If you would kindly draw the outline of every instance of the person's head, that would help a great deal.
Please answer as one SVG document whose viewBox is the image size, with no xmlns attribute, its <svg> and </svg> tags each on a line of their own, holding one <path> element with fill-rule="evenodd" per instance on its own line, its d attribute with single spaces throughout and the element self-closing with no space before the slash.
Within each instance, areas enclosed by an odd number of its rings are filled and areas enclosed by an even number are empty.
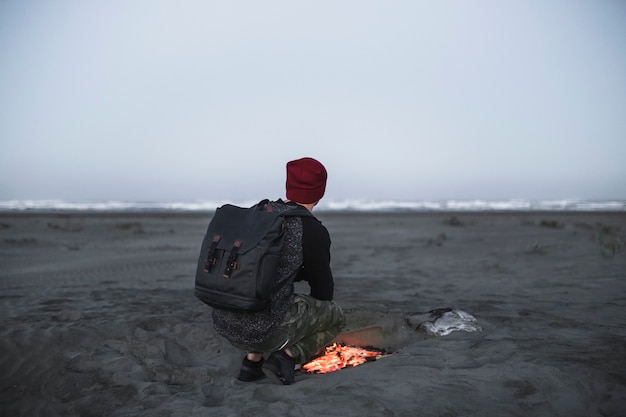
<svg viewBox="0 0 626 417">
<path fill-rule="evenodd" d="M 322 198 L 325 192 L 327 177 L 327 172 L 324 166 L 318 161 L 312 158 L 306 157 L 300 159 L 294 160 L 287 163 L 286 194 L 287 199 L 298 203 L 309 204 L 315 204 Z"/>
</svg>

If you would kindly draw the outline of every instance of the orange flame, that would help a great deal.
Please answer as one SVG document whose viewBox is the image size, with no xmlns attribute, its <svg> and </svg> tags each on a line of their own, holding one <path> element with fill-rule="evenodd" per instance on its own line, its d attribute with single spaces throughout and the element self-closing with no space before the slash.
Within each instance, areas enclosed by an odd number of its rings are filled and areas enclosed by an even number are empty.
<svg viewBox="0 0 626 417">
<path fill-rule="evenodd" d="M 324 373 L 333 372 L 344 368 L 357 366 L 365 362 L 379 359 L 382 355 L 382 351 L 375 351 L 353 346 L 349 346 L 341 344 L 334 343 L 325 349 L 325 353 L 321 356 L 303 365 L 302 368 L 308 373 Z"/>
</svg>

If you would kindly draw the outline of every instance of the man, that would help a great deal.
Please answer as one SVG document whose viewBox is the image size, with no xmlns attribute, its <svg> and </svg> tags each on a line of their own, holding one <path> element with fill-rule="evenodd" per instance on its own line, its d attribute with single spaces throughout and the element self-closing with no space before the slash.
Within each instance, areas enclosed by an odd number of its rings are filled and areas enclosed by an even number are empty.
<svg viewBox="0 0 626 417">
<path fill-rule="evenodd" d="M 295 365 L 308 362 L 320 348 L 332 340 L 340 331 L 345 322 L 343 312 L 333 301 L 334 283 L 330 265 L 330 238 L 327 229 L 314 217 L 287 217 L 285 221 L 285 245 L 282 252 L 276 279 L 275 293 L 271 295 L 269 308 L 258 312 L 236 312 L 219 309 L 213 309 L 213 320 L 216 331 L 230 341 L 233 345 L 246 351 L 238 379 L 245 381 L 256 381 L 266 376 L 275 383 L 288 385 L 294 383 Z M 302 206 L 311 212 L 324 195 L 328 172 L 320 162 L 312 158 L 302 158 L 287 163 L 286 198 L 271 203 L 273 211 L 286 211 Z M 307 281 L 310 288 L 310 295 L 294 294 L 294 281 Z M 264 359 L 264 352 L 270 353 L 268 358 Z"/>
</svg>

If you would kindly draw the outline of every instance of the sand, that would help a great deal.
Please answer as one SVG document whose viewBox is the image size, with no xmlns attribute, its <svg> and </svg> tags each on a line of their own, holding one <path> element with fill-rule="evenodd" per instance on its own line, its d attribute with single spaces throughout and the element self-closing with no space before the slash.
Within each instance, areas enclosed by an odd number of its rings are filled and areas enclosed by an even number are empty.
<svg viewBox="0 0 626 417">
<path fill-rule="evenodd" d="M 210 309 L 192 296 L 195 264 L 210 213 L 83 214 L 0 213 L 0 298 L 1 340 L 0 416 L 13 416 L 543 416 L 626 416 L 626 213 L 376 213 L 363 214 L 319 212 L 319 216 L 331 232 L 337 302 L 347 311 L 348 330 L 371 325 L 383 326 L 383 347 L 394 353 L 377 361 L 326 375 L 298 374 L 294 386 L 277 386 L 266 380 L 246 384 L 235 379 L 243 356 L 212 330 Z M 456 331 L 446 336 L 432 336 L 416 329 L 432 309 L 455 308 L 472 314 L 483 329 L 479 332 Z"/>
</svg>

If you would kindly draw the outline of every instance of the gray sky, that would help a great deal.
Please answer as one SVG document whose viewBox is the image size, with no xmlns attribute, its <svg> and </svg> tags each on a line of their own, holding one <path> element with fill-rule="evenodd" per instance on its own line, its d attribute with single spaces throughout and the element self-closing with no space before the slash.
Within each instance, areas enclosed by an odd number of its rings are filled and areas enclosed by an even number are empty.
<svg viewBox="0 0 626 417">
<path fill-rule="evenodd" d="M 626 2 L 618 0 L 476 1 L 292 1 L 31 1 L 1 0 L 0 9 L 0 199 L 114 199 L 137 200 L 274 198 L 284 195 L 284 162 L 307 155 L 323 161 L 329 171 L 328 198 L 386 199 L 626 198 Z"/>
</svg>

